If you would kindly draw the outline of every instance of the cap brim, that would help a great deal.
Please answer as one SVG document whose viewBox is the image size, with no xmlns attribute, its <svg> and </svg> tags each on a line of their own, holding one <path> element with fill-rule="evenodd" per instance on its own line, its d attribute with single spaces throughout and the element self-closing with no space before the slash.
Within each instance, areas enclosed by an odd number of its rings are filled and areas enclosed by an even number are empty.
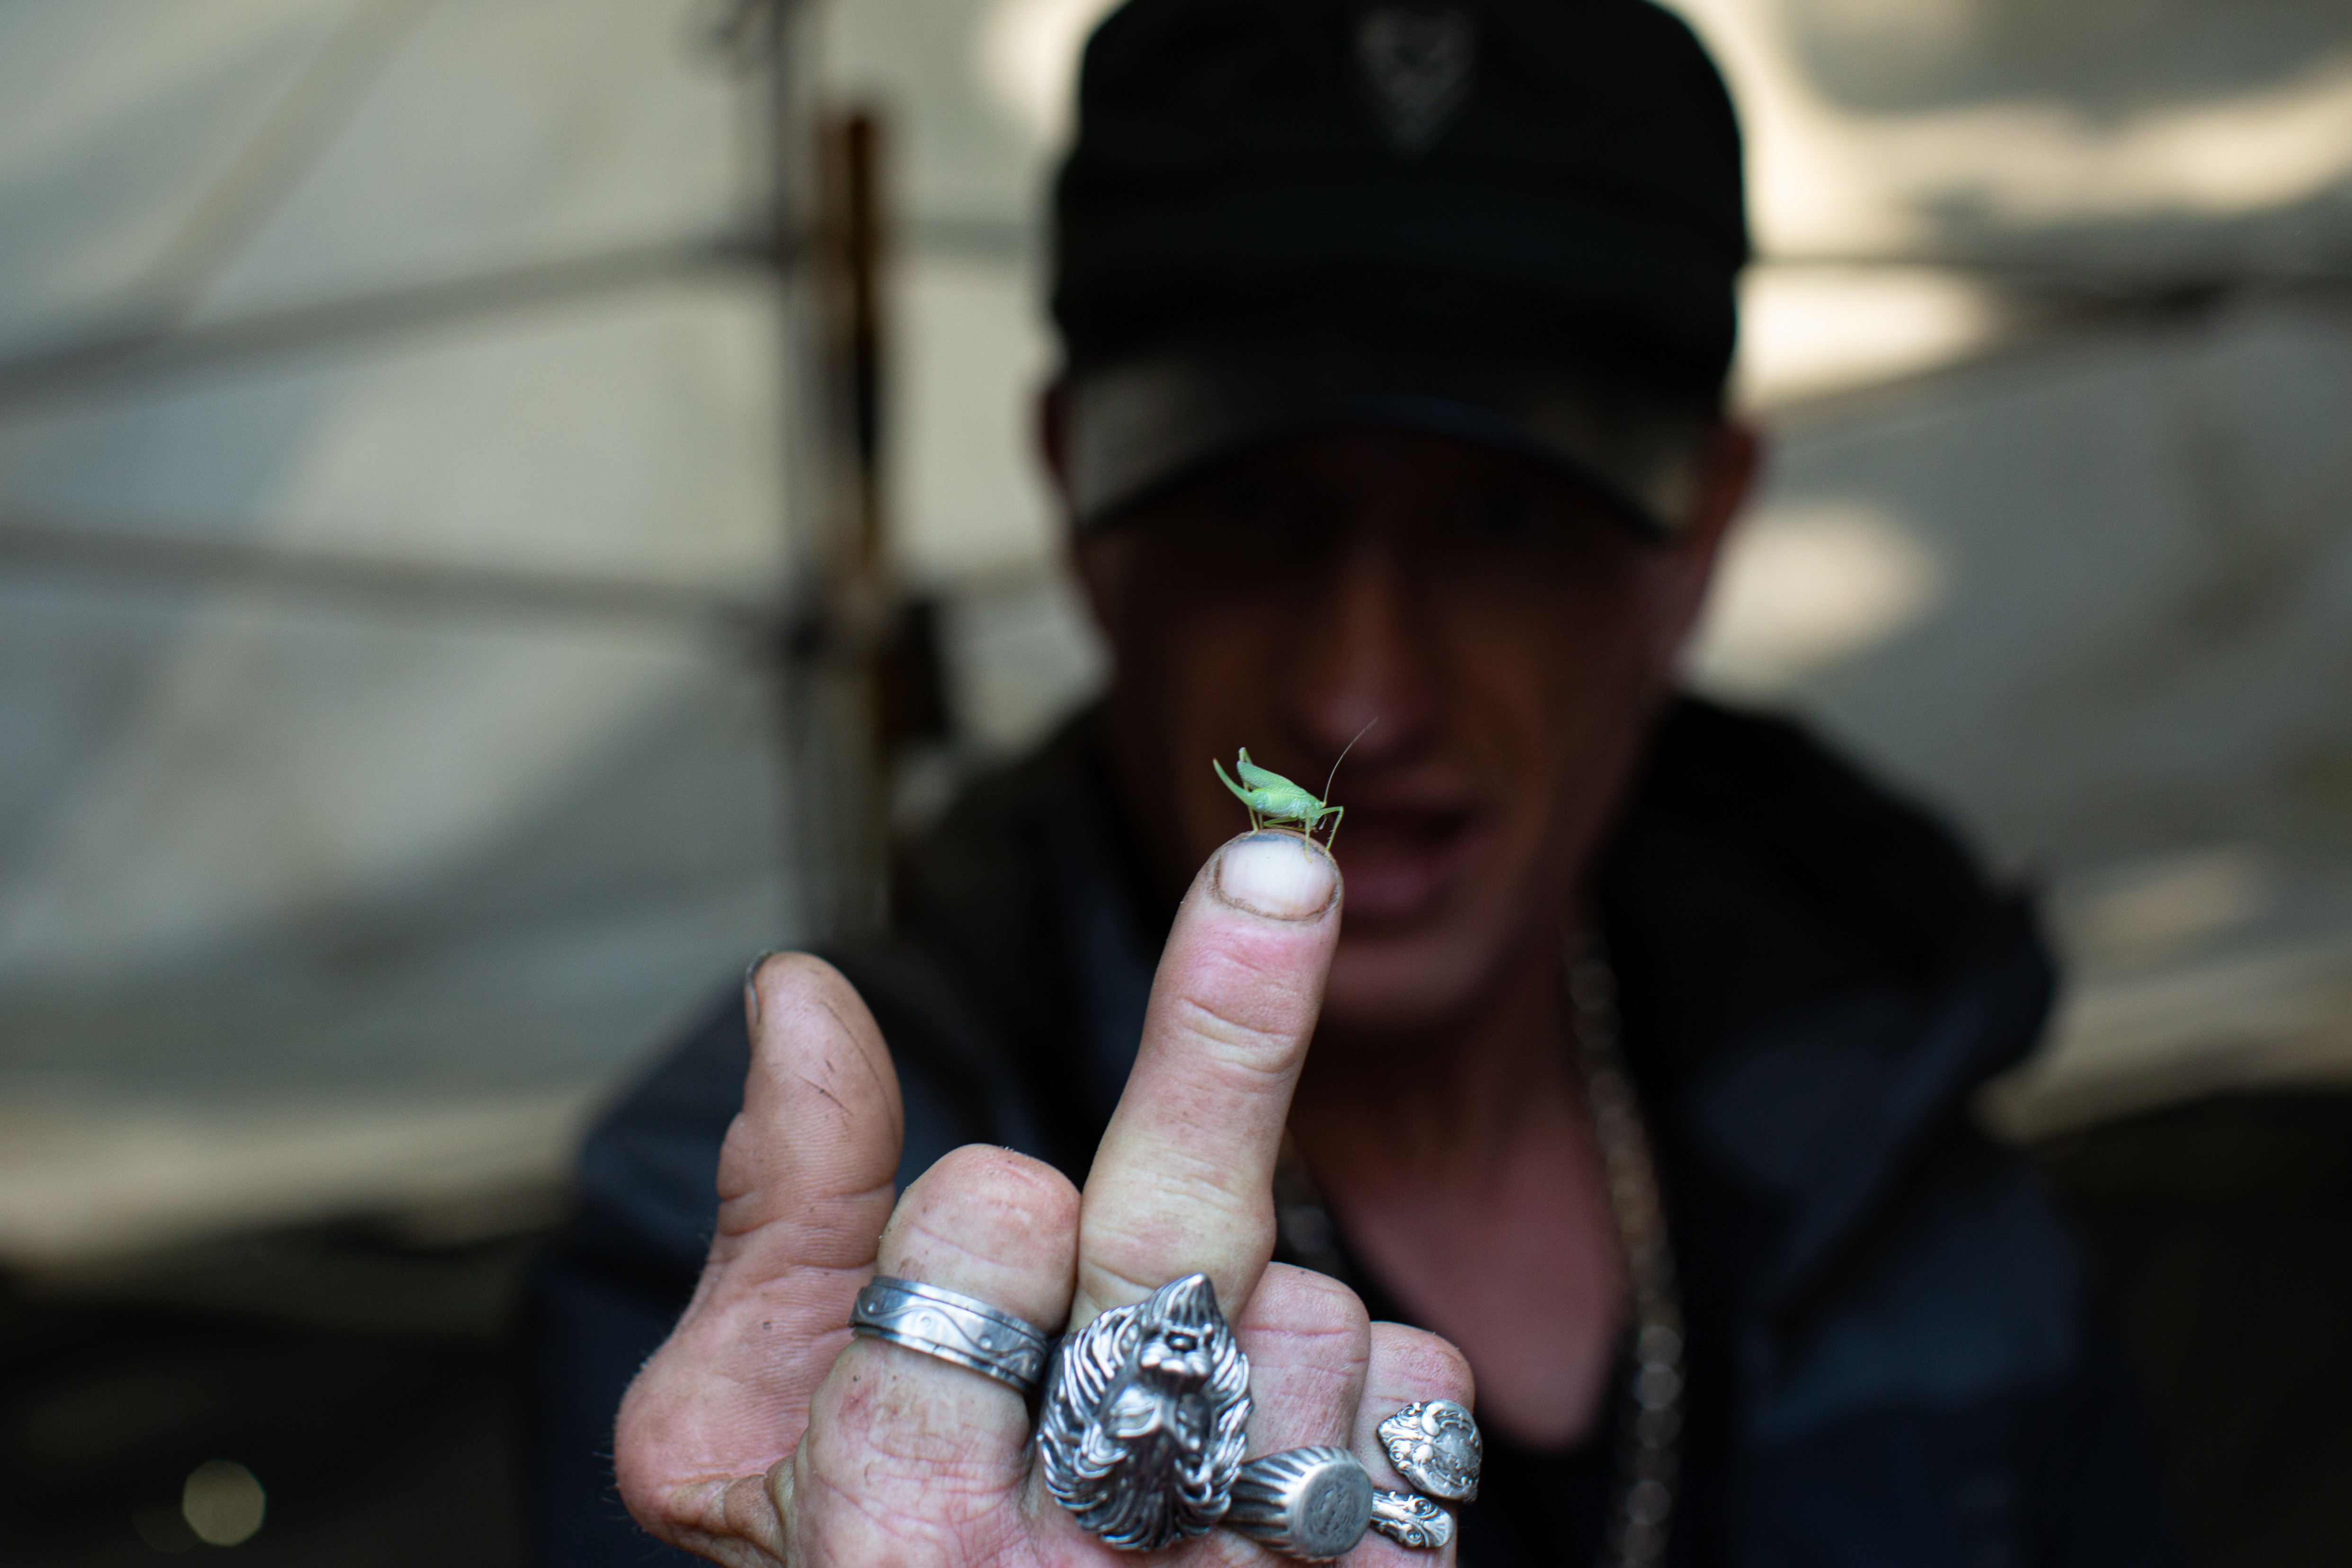
<svg viewBox="0 0 2352 1568">
<path fill-rule="evenodd" d="M 1223 463 L 1290 439 L 1346 429 L 1401 429 L 1444 435 L 1524 457 L 1571 479 L 1646 538 L 1669 540 L 1685 526 L 1696 494 L 1704 418 L 1612 389 L 1606 396 L 1550 348 L 1409 323 L 1373 322 L 1186 334 L 1102 364 L 1072 367 L 1062 392 L 1066 476 L 1079 528 L 1099 528 Z"/>
</svg>

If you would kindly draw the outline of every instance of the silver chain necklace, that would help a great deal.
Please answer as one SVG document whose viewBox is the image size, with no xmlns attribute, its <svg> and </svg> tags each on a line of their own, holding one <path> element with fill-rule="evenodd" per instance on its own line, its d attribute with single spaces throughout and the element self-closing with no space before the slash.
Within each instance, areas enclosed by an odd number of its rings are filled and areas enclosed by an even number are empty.
<svg viewBox="0 0 2352 1568">
<path fill-rule="evenodd" d="M 1568 937 L 1563 946 L 1564 981 L 1570 1006 L 1574 1057 L 1592 1124 L 1608 1201 L 1624 1260 L 1632 1301 L 1632 1373 L 1620 1427 L 1613 1507 L 1604 1531 L 1601 1568 L 1656 1568 L 1664 1560 L 1676 1494 L 1684 1386 L 1684 1325 L 1674 1260 L 1648 1132 L 1620 1049 L 1615 976 L 1598 936 Z M 1338 1279 L 1352 1277 L 1323 1200 L 1293 1141 L 1286 1134 L 1275 1180 L 1277 1221 L 1285 1249 L 1292 1260 Z"/>
<path fill-rule="evenodd" d="M 1684 1387 L 1685 1328 L 1675 1264 L 1649 1134 L 1620 1048 L 1616 977 L 1598 936 L 1569 938 L 1563 955 L 1577 1061 L 1595 1134 L 1607 1196 L 1624 1259 L 1632 1301 L 1632 1371 L 1619 1437 L 1617 1492 L 1600 1561 L 1608 1568 L 1652 1568 L 1664 1561 L 1676 1495 Z"/>
</svg>

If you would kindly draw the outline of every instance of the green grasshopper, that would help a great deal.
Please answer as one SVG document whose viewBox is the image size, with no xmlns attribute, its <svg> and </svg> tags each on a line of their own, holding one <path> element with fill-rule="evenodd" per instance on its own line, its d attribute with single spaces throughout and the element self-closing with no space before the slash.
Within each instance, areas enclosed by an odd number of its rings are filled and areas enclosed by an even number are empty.
<svg viewBox="0 0 2352 1568">
<path fill-rule="evenodd" d="M 1244 783 L 1236 784 L 1214 758 L 1212 765 L 1222 783 L 1244 804 L 1250 814 L 1253 831 L 1260 831 L 1267 821 L 1296 823 L 1302 835 L 1311 839 L 1314 829 L 1327 818 L 1332 819 L 1325 841 L 1327 849 L 1336 841 L 1336 833 L 1344 817 L 1344 808 L 1331 805 L 1285 777 L 1251 762 L 1245 747 L 1239 749 L 1236 768 Z M 1375 719 L 1352 737 L 1335 762 L 1323 794 L 1328 797 L 1340 762 Z"/>
</svg>

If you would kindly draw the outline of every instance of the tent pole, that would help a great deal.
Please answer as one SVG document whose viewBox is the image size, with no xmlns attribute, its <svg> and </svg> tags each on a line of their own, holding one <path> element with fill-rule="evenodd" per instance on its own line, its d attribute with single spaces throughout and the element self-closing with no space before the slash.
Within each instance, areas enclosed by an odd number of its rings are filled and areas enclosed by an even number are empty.
<svg viewBox="0 0 2352 1568">
<path fill-rule="evenodd" d="M 808 940 L 872 930 L 885 918 L 888 776 L 878 724 L 877 674 L 888 621 L 883 457 L 882 198 L 877 172 L 880 131 L 870 115 L 830 113 L 821 100 L 814 45 L 818 0 L 772 0 L 770 134 L 771 243 L 782 328 L 782 527 L 793 596 L 777 650 L 788 877 L 798 906 L 793 925 Z"/>
</svg>

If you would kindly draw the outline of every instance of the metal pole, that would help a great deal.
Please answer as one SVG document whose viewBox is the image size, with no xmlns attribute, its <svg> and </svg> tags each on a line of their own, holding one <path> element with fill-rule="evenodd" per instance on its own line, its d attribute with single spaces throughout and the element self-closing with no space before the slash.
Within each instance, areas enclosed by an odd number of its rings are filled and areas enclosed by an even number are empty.
<svg viewBox="0 0 2352 1568">
<path fill-rule="evenodd" d="M 807 270 L 819 322 L 811 399 L 824 423 L 823 511 L 812 518 L 823 528 L 817 668 L 830 717 L 824 770 L 832 793 L 828 820 L 832 922 L 837 931 L 877 926 L 884 917 L 889 779 L 880 717 L 879 663 L 889 635 L 882 465 L 884 429 L 881 278 L 883 228 L 878 174 L 880 133 L 872 115 L 854 111 L 827 118 L 819 131 L 818 221 Z"/>
<path fill-rule="evenodd" d="M 877 657 L 887 635 L 885 501 L 882 484 L 883 204 L 877 176 L 879 131 L 870 115 L 829 115 L 821 109 L 812 48 L 815 6 L 802 0 L 778 0 L 773 15 L 771 126 L 772 240 L 781 302 L 787 550 L 797 604 L 779 650 L 790 856 L 803 931 L 815 938 L 876 928 L 885 916 L 887 779 L 877 726 Z"/>
</svg>

